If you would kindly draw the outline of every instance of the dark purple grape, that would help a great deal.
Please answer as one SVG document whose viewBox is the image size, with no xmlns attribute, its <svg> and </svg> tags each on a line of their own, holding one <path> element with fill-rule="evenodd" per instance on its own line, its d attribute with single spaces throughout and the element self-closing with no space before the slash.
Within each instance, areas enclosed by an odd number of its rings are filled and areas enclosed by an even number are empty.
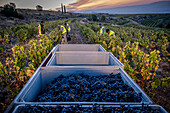
<svg viewBox="0 0 170 113">
<path fill-rule="evenodd" d="M 60 75 L 60 76 L 56 78 L 43 89 L 41 91 L 39 95 L 36 100 L 38 102 L 86 102 L 141 102 L 142 100 L 142 93 L 136 93 L 133 88 L 128 85 L 124 83 L 120 74 L 120 73 L 116 74 L 105 75 L 95 76 L 91 76 L 82 74 L 76 75 L 72 75 L 68 76 Z"/>
<path fill-rule="evenodd" d="M 98 113 L 152 113 L 150 112 L 155 113 L 161 113 L 161 111 L 160 110 L 151 108 L 149 105 L 144 105 L 144 104 L 140 107 L 131 107 L 129 104 L 128 106 L 122 105 L 119 107 L 110 107 L 100 106 L 96 104 L 95 104 L 91 107 L 82 107 L 82 105 L 78 105 L 63 107 L 65 106 L 56 105 L 50 106 L 34 105 L 30 106 L 32 105 L 27 105 L 23 107 L 19 107 L 18 111 L 16 112 L 19 113 L 57 113 L 55 112 L 60 113 L 85 113 L 89 112 Z"/>
</svg>

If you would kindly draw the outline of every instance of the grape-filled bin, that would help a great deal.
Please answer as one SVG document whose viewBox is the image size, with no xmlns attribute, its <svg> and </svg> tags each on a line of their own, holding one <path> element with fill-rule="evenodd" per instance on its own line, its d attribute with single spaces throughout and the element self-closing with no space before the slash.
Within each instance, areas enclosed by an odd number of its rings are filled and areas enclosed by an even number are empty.
<svg viewBox="0 0 170 113">
<path fill-rule="evenodd" d="M 168 113 L 165 109 L 158 105 L 100 105 L 96 104 L 92 105 L 84 105 L 78 104 L 76 105 L 19 105 L 14 109 L 13 113 L 17 113 L 30 112 L 49 112 L 66 113 L 64 112 L 68 113 L 83 112 L 95 112 L 114 113 L 114 112 L 119 113 L 126 112 L 128 113 L 133 112 L 137 113 L 141 112 L 145 112 L 150 113 L 148 112 L 163 113 Z"/>
<path fill-rule="evenodd" d="M 69 67 L 60 66 L 56 67 L 42 67 L 36 74 L 29 84 L 25 86 L 15 99 L 14 102 L 16 105 L 21 104 L 69 104 L 67 105 L 74 104 L 93 104 L 97 103 L 98 104 L 143 104 L 141 103 L 148 104 L 152 104 L 152 101 L 150 99 L 144 92 L 132 79 L 124 70 L 120 68 L 118 69 L 113 69 L 112 67 L 108 67 L 101 69 L 97 67 L 93 68 L 89 68 L 88 66 L 84 67 L 83 68 L 78 66 L 73 68 L 71 66 Z M 68 92 L 71 88 L 73 93 L 68 93 Z M 45 91 L 47 92 L 42 92 Z"/>
</svg>

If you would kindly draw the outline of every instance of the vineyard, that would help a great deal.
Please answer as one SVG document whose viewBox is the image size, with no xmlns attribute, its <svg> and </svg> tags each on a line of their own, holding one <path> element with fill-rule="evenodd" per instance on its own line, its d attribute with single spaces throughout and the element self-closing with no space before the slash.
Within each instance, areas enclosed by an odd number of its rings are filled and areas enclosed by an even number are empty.
<svg viewBox="0 0 170 113">
<path fill-rule="evenodd" d="M 23 25 L 11 26 L 10 28 L 4 29 L 0 29 L 1 36 L 0 38 L 1 48 L 0 46 L 1 54 L 0 52 L 1 57 L 0 68 L 0 90 L 1 88 L 0 99 L 1 103 L 0 104 L 0 109 L 5 110 L 22 88 L 24 85 L 29 79 L 47 55 L 56 44 L 60 43 L 61 37 L 61 33 L 57 30 L 57 25 L 62 24 L 65 22 L 71 23 L 72 19 L 70 20 L 63 20 L 47 22 L 45 24 L 45 29 L 47 33 L 46 34 L 44 38 L 37 38 L 37 29 L 38 23 L 27 25 Z"/>
<path fill-rule="evenodd" d="M 170 39 L 170 33 L 169 29 L 162 29 L 158 30 L 154 28 L 150 27 L 143 27 L 131 24 L 127 25 L 123 27 L 116 26 L 112 26 L 112 24 L 103 22 L 102 25 L 112 30 L 116 33 L 116 38 L 110 37 L 106 34 L 102 35 L 99 34 L 99 28 L 98 26 L 99 22 L 90 22 L 83 24 L 80 23 L 80 19 L 64 19 L 66 20 L 61 20 L 45 22 L 45 28 L 46 34 L 44 38 L 37 38 L 37 29 L 38 23 L 34 23 L 25 25 L 20 25 L 12 26 L 9 28 L 4 29 L 0 29 L 0 44 L 1 42 L 0 51 L 1 58 L 0 67 L 0 91 L 1 89 L 0 98 L 0 109 L 5 110 L 19 92 L 35 71 L 44 59 L 54 46 L 60 43 L 61 39 L 61 32 L 58 30 L 57 25 L 62 24 L 66 22 L 70 24 L 75 23 L 76 26 L 81 33 L 82 37 L 88 39 L 88 43 L 101 44 L 107 51 L 112 53 L 116 57 L 125 65 L 125 70 L 135 81 L 152 99 L 156 104 L 159 104 L 169 111 L 170 104 L 168 94 L 164 95 L 164 99 L 159 98 L 157 90 L 162 89 L 166 89 L 168 93 L 170 85 L 170 73 L 168 69 L 164 69 L 161 64 L 168 63 L 170 62 L 168 58 L 170 55 L 168 48 Z M 118 25 L 127 24 L 130 21 L 123 21 L 121 22 L 117 22 Z M 43 97 L 39 97 L 38 101 L 43 101 Z"/>
<path fill-rule="evenodd" d="M 165 28 L 169 28 L 168 25 L 169 24 L 167 20 L 168 20 L 169 16 L 170 15 L 165 15 L 161 16 L 155 17 L 149 19 L 143 20 L 142 19 L 141 24 L 152 27 L 158 27 Z"/>
<path fill-rule="evenodd" d="M 155 102 L 160 104 L 166 108 L 168 109 L 169 104 L 168 100 L 164 99 L 166 103 L 161 100 L 158 99 L 160 98 L 156 98 L 156 93 L 155 89 L 158 88 L 158 89 L 165 88 L 168 90 L 170 82 L 170 78 L 169 71 L 166 73 L 162 72 L 158 72 L 158 68 L 161 67 L 160 62 L 167 62 L 169 61 L 168 57 L 169 53 L 167 50 L 169 43 L 170 36 L 170 32 L 166 30 L 162 30 L 158 31 L 153 28 L 146 27 L 142 27 L 131 25 L 126 26 L 128 27 L 117 27 L 113 26 L 112 27 L 110 23 L 102 23 L 103 26 L 112 30 L 116 33 L 116 38 L 110 37 L 108 37 L 107 33 L 102 36 L 100 36 L 98 31 L 99 31 L 98 23 L 86 23 L 85 26 L 78 23 L 78 20 L 76 23 L 79 28 L 84 36 L 89 39 L 89 42 L 97 43 L 102 45 L 106 50 L 113 53 L 125 66 L 125 70 L 142 88 Z M 159 74 L 163 75 L 165 76 L 158 76 Z"/>
</svg>

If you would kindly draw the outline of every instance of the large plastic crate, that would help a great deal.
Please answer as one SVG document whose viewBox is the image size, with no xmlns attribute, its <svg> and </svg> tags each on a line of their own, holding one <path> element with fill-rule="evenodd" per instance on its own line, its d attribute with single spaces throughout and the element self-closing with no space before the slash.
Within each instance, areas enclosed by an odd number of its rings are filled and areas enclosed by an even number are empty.
<svg viewBox="0 0 170 113">
<path fill-rule="evenodd" d="M 93 65 L 108 65 L 109 63 L 109 53 L 107 52 L 57 52 L 55 53 L 56 57 L 56 65 L 88 65 L 86 66 Z"/>
<path fill-rule="evenodd" d="M 51 58 L 48 62 L 46 66 L 88 66 L 92 68 L 97 66 L 101 68 L 101 66 L 112 66 L 113 69 L 118 68 L 124 68 L 124 65 L 112 54 L 108 52 L 77 52 L 71 51 L 73 52 L 68 51 L 70 52 L 57 52 L 53 53 L 53 54 Z"/>
<path fill-rule="evenodd" d="M 156 105 L 147 105 L 149 106 L 144 105 L 144 107 L 149 107 L 154 110 L 158 110 L 162 113 L 168 113 L 162 106 Z M 121 107 L 121 105 L 96 105 L 94 106 L 98 107 L 115 108 L 118 109 L 122 108 Z M 126 107 L 134 108 L 132 109 L 138 108 L 142 109 L 142 105 L 129 105 L 131 106 L 126 105 L 123 107 L 128 108 Z M 14 109 L 13 113 L 17 113 L 20 111 L 18 110 L 22 108 L 27 105 L 19 105 Z M 58 106 L 56 105 L 39 105 L 37 106 L 46 107 L 44 108 L 48 109 L 48 107 L 52 107 L 55 108 Z M 93 106 L 95 105 L 82 105 L 81 106 L 80 108 L 88 108 Z M 77 105 L 71 105 L 73 106 L 67 105 L 59 105 L 62 107 L 66 107 L 65 108 L 70 107 L 74 107 Z M 29 105 L 33 107 L 36 105 Z M 121 112 L 123 111 L 118 111 Z"/>
<path fill-rule="evenodd" d="M 85 104 L 95 104 L 93 103 L 102 104 L 142 104 L 140 103 L 148 104 L 152 104 L 152 102 L 150 99 L 143 91 L 131 78 L 123 69 L 114 69 L 111 67 L 110 69 L 109 67 L 101 69 L 97 67 L 95 68 L 90 68 L 87 66 L 83 68 L 81 67 L 74 67 L 76 68 L 68 67 L 67 68 L 62 66 L 60 67 L 43 67 L 35 74 L 37 74 L 28 85 L 23 88 L 25 89 L 21 91 L 16 98 L 15 97 L 14 103 L 18 105 L 19 104 L 74 104 L 78 103 Z M 94 76 L 107 75 L 111 73 L 118 74 L 116 73 L 120 73 L 122 78 L 124 82 L 133 88 L 136 93 L 142 93 L 142 101 L 140 102 L 36 102 L 34 101 L 40 92 L 42 88 L 43 88 L 49 83 L 62 74 L 62 75 L 67 76 L 71 74 L 79 74 L 82 73 L 86 74 L 90 76 Z"/>
<path fill-rule="evenodd" d="M 61 51 L 89 51 L 98 52 L 96 51 L 101 52 L 106 52 L 106 51 L 101 45 L 97 44 L 58 44 L 55 48 L 54 52 Z"/>
</svg>

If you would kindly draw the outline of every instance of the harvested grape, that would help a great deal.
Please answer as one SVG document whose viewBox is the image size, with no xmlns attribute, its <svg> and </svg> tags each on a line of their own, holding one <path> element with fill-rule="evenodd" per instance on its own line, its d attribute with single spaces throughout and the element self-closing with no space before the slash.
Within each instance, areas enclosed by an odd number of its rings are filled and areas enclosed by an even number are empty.
<svg viewBox="0 0 170 113">
<path fill-rule="evenodd" d="M 41 91 L 39 95 L 36 100 L 38 102 L 141 102 L 142 98 L 142 93 L 136 93 L 133 88 L 124 82 L 119 72 L 118 74 L 114 74 L 97 76 L 91 76 L 82 74 L 76 75 L 65 76 L 61 75 L 59 77 L 55 78 L 55 80 L 50 83 L 43 89 Z"/>
<path fill-rule="evenodd" d="M 107 107 L 98 105 L 94 105 L 90 107 L 91 106 L 85 107 L 80 106 L 82 105 L 67 106 L 67 107 L 59 105 L 48 106 L 36 105 L 30 106 L 32 105 L 27 105 L 23 107 L 19 107 L 19 110 L 18 108 L 17 113 L 38 113 L 36 112 L 41 113 L 160 113 L 162 112 L 158 109 L 156 109 L 147 105 L 148 106 L 134 107 L 130 107 L 130 105 L 125 107 L 126 106 L 122 105 L 119 107 L 112 107 L 114 106 Z"/>
</svg>

